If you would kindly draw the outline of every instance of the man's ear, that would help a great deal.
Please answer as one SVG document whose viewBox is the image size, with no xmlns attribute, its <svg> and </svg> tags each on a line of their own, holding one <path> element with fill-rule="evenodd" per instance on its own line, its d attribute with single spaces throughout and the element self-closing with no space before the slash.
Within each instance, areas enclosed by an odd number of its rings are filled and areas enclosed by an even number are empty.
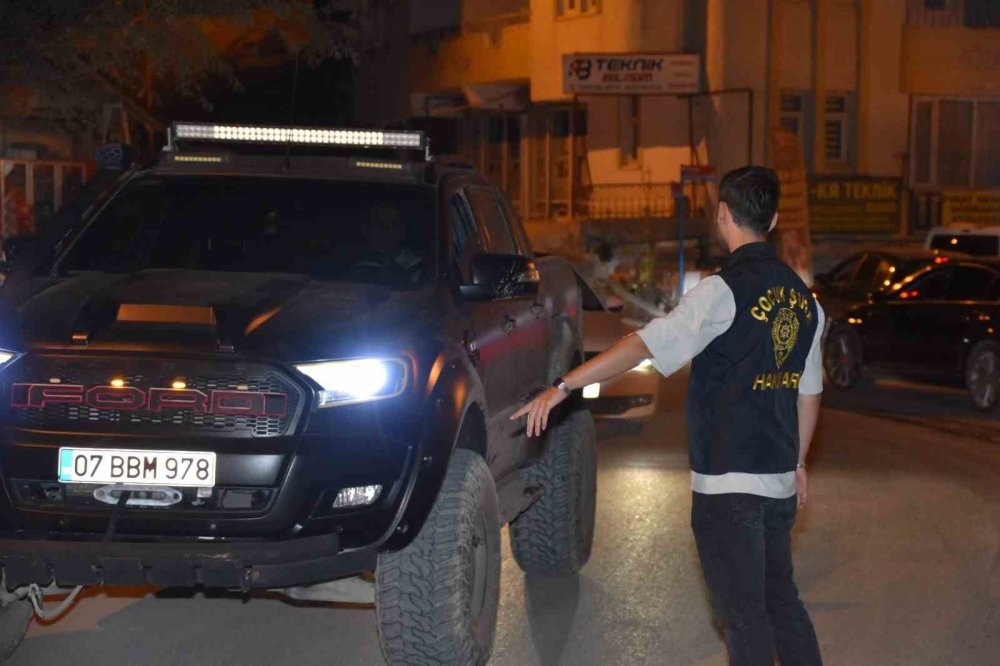
<svg viewBox="0 0 1000 666">
<path fill-rule="evenodd" d="M 768 233 L 774 230 L 777 224 L 778 219 L 778 215 L 779 214 L 775 213 L 768 229 Z"/>
<path fill-rule="evenodd" d="M 720 227 L 722 222 L 726 222 L 729 216 L 730 216 L 730 212 L 726 203 L 720 201 L 717 205 L 717 211 L 716 220 Z"/>
</svg>

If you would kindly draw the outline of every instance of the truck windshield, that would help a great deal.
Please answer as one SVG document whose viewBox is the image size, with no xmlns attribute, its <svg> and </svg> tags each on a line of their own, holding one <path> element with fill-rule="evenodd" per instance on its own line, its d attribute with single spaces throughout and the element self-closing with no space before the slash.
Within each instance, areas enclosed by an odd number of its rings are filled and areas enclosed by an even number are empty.
<svg viewBox="0 0 1000 666">
<path fill-rule="evenodd" d="M 374 283 L 400 289 L 420 287 L 433 273 L 435 228 L 433 188 L 423 185 L 327 181 L 278 177 L 208 176 L 170 176 L 149 174 L 132 181 L 68 245 L 56 265 L 61 274 L 85 271 L 126 273 L 150 269 L 180 269 L 235 272 L 270 272 L 302 274 L 315 279 Z"/>
</svg>

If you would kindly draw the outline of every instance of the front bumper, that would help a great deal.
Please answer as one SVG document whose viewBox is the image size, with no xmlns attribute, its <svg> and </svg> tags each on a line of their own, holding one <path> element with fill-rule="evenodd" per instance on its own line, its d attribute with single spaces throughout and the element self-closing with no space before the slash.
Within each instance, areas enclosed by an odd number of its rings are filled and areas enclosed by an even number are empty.
<svg viewBox="0 0 1000 666">
<path fill-rule="evenodd" d="M 337 534 L 283 541 L 257 542 L 116 543 L 6 539 L 0 541 L 4 579 L 8 589 L 33 583 L 44 585 L 54 582 L 65 587 L 80 585 L 154 585 L 166 587 L 204 587 L 235 589 L 272 588 L 318 583 L 354 575 L 375 567 L 377 550 L 374 546 L 342 551 Z"/>
<path fill-rule="evenodd" d="M 61 421 L 56 429 L 0 420 L 0 563 L 7 587 L 36 583 L 42 585 L 143 585 L 248 589 L 299 586 L 351 576 L 374 567 L 378 552 L 403 547 L 417 532 L 433 501 L 457 431 L 447 401 L 433 401 L 430 413 L 417 395 L 314 412 L 307 422 L 290 423 L 288 434 L 256 437 L 173 431 L 155 437 L 144 431 L 117 433 L 112 425 L 70 429 Z M 80 484 L 71 487 L 56 480 L 59 447 L 211 451 L 218 455 L 216 487 L 207 501 L 185 490 L 181 504 L 154 508 L 124 506 L 114 509 L 86 496 L 92 490 Z M 338 509 L 332 502 L 342 488 L 381 484 L 383 491 L 371 505 Z M 6 398 L 0 384 L 0 404 Z"/>
</svg>

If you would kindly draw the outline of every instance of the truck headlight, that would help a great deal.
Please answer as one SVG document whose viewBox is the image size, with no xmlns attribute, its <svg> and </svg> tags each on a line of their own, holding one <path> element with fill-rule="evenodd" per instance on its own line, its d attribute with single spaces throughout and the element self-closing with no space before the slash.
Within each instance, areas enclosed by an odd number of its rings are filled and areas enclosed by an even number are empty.
<svg viewBox="0 0 1000 666">
<path fill-rule="evenodd" d="M 0 350 L 0 367 L 6 364 L 18 355 L 12 352 Z"/>
<path fill-rule="evenodd" d="M 318 393 L 318 407 L 330 407 L 395 397 L 405 390 L 408 378 L 408 365 L 401 359 L 384 359 L 365 358 L 322 362 L 295 365 L 296 369 L 315 381 L 322 388 Z"/>
</svg>

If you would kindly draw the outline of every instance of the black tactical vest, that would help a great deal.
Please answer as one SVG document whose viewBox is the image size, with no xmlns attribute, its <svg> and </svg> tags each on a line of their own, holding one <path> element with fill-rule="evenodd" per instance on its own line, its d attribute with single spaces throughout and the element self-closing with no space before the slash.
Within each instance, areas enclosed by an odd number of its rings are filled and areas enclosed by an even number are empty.
<svg viewBox="0 0 1000 666">
<path fill-rule="evenodd" d="M 736 472 L 755 474 L 787 473 L 795 470 L 799 444 L 797 406 L 798 386 L 817 328 L 817 307 L 812 293 L 796 273 L 778 258 L 773 247 L 765 241 L 742 246 L 731 254 L 719 275 L 733 292 L 736 310 L 731 328 L 714 340 L 693 360 L 687 403 L 691 466 L 695 473 L 714 475 Z"/>
</svg>

